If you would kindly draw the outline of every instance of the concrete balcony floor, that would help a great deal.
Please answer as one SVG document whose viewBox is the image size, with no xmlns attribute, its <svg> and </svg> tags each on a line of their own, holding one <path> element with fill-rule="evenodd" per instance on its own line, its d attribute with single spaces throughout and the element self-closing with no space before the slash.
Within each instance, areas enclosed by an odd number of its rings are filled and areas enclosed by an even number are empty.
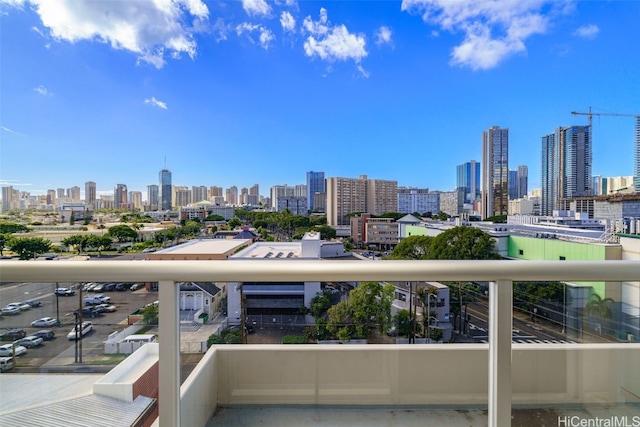
<svg viewBox="0 0 640 427">
<path fill-rule="evenodd" d="M 214 417 L 208 422 L 207 427 L 277 426 L 282 427 L 308 427 L 312 426 L 333 427 L 373 427 L 377 426 L 394 427 L 466 427 L 487 426 L 488 422 L 487 410 L 482 408 L 455 409 L 443 407 L 388 407 L 354 406 L 258 405 L 239 405 L 218 408 Z M 640 424 L 640 405 L 630 405 L 575 407 L 518 408 L 512 410 L 512 427 L 534 427 L 568 425 L 613 425 L 631 426 Z M 597 419 L 604 420 L 599 424 L 595 424 Z M 609 424 L 605 420 L 611 420 Z M 587 424 L 591 420 L 592 424 Z"/>
</svg>

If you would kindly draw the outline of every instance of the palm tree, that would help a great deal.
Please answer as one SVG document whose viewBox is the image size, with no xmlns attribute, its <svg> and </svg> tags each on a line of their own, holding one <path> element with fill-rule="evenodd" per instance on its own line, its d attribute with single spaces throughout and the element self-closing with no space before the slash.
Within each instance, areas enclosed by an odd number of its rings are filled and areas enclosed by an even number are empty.
<svg viewBox="0 0 640 427">
<path fill-rule="evenodd" d="M 594 293 L 591 296 L 591 300 L 587 303 L 586 307 L 587 313 L 591 316 L 595 316 L 601 321 L 597 323 L 596 329 L 602 334 L 602 327 L 601 323 L 606 319 L 611 319 L 613 316 L 613 312 L 609 304 L 615 301 L 611 298 L 601 298 L 600 295 Z"/>
</svg>

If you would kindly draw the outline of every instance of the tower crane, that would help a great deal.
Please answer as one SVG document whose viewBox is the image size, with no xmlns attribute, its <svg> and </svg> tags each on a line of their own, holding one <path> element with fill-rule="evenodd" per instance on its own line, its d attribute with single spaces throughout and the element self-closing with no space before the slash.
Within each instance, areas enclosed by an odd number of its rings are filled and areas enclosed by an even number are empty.
<svg viewBox="0 0 640 427">
<path fill-rule="evenodd" d="M 631 117 L 640 118 L 640 115 L 629 114 L 615 113 L 594 113 L 591 111 L 591 107 L 590 107 L 588 112 L 578 112 L 574 111 L 570 113 L 573 115 L 584 115 L 588 116 L 588 123 L 590 128 L 592 124 L 592 116 L 618 116 Z"/>
</svg>

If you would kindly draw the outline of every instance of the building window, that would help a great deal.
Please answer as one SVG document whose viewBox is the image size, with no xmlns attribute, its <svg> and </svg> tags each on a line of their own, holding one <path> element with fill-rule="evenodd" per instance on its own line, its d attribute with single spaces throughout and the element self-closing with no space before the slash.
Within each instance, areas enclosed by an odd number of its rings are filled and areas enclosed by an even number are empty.
<svg viewBox="0 0 640 427">
<path fill-rule="evenodd" d="M 566 260 L 566 257 L 564 256 L 559 256 L 559 260 Z"/>
<path fill-rule="evenodd" d="M 524 253 L 524 252 L 521 248 L 519 251 L 519 255 L 523 255 Z"/>
</svg>

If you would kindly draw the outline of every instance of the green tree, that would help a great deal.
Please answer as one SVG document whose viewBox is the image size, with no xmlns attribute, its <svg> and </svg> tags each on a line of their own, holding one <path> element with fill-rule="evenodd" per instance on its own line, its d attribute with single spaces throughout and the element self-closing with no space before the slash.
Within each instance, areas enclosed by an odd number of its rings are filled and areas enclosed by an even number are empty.
<svg viewBox="0 0 640 427">
<path fill-rule="evenodd" d="M 237 217 L 235 217 L 228 221 L 227 225 L 232 229 L 234 229 L 238 227 L 242 224 L 241 220 Z"/>
<path fill-rule="evenodd" d="M 326 240 L 330 240 L 335 238 L 337 234 L 336 229 L 326 225 L 320 225 L 322 226 L 317 226 L 311 230 L 313 230 L 319 232 L 320 232 L 321 238 L 321 239 Z"/>
<path fill-rule="evenodd" d="M 507 221 L 507 215 L 498 215 L 494 216 L 488 217 L 483 220 L 484 222 L 501 223 L 506 223 Z"/>
<path fill-rule="evenodd" d="M 13 238 L 9 243 L 10 249 L 18 254 L 20 260 L 26 260 L 36 258 L 40 254 L 50 251 L 52 244 L 50 240 L 39 237 L 26 237 L 24 238 Z"/>
<path fill-rule="evenodd" d="M 464 226 L 458 226 L 445 231 L 434 237 L 430 250 L 429 258 L 437 260 L 476 260 L 499 259 L 499 255 L 494 252 L 495 241 L 489 235 L 481 230 L 474 227 Z"/>
<path fill-rule="evenodd" d="M 110 248 L 110 247 L 113 242 L 110 236 L 104 236 L 90 235 L 88 239 L 87 246 L 91 247 L 98 251 L 99 255 L 101 255 L 101 252 L 106 250 Z"/>
<path fill-rule="evenodd" d="M 30 231 L 30 228 L 21 224 L 10 222 L 0 222 L 0 234 L 10 234 L 26 232 Z"/>
<path fill-rule="evenodd" d="M 599 294 L 593 293 L 591 296 L 589 301 L 586 306 L 586 310 L 590 315 L 595 316 L 601 319 L 611 319 L 613 316 L 613 312 L 610 306 L 614 301 L 613 299 L 608 297 L 603 299 Z"/>
<path fill-rule="evenodd" d="M 205 221 L 222 221 L 226 220 L 222 216 L 214 214 L 209 214 L 205 219 Z"/>
<path fill-rule="evenodd" d="M 70 225 L 74 225 L 75 223 L 75 216 L 73 211 L 72 211 L 70 216 L 69 223 Z"/>
<path fill-rule="evenodd" d="M 450 290 L 450 310 L 454 315 L 454 319 L 458 317 L 458 332 L 463 334 L 464 330 L 463 325 L 467 316 L 467 309 L 469 304 L 472 303 L 477 302 L 481 293 L 480 287 L 477 284 L 469 282 L 445 282 L 444 284 L 448 286 Z"/>
<path fill-rule="evenodd" d="M 380 218 L 392 218 L 397 221 L 399 219 L 405 216 L 407 214 L 396 212 L 387 212 L 380 215 Z"/>
<path fill-rule="evenodd" d="M 513 282 L 513 295 L 514 305 L 526 304 L 533 321 L 533 308 L 542 302 L 555 303 L 568 303 L 565 300 L 565 285 L 560 282 Z"/>
<path fill-rule="evenodd" d="M 212 345 L 221 344 L 225 344 L 224 338 L 221 336 L 217 334 L 213 334 L 208 337 L 207 344 L 207 348 L 211 347 Z"/>
<path fill-rule="evenodd" d="M 123 242 L 135 240 L 138 236 L 138 232 L 130 226 L 122 224 L 116 225 L 110 227 L 107 234 L 114 238 L 119 242 Z"/>
<path fill-rule="evenodd" d="M 312 316 L 316 319 L 322 317 L 326 314 L 332 303 L 331 300 L 332 293 L 327 291 L 323 291 L 316 294 L 312 299 L 310 303 L 310 312 Z"/>
<path fill-rule="evenodd" d="M 395 314 L 393 318 L 393 324 L 396 326 L 398 334 L 404 336 L 408 336 L 411 332 L 410 328 L 411 322 L 410 312 L 406 309 L 402 309 Z"/>
<path fill-rule="evenodd" d="M 147 324 L 157 324 L 158 322 L 159 304 L 151 304 L 146 306 L 141 310 L 143 317 L 143 321 Z"/>
<path fill-rule="evenodd" d="M 78 255 L 85 251 L 85 247 L 87 246 L 90 236 L 82 235 L 71 235 L 61 240 L 62 244 L 69 248 L 74 247 L 76 248 Z"/>
<path fill-rule="evenodd" d="M 356 335 L 356 329 L 353 317 L 353 311 L 349 306 L 347 301 L 340 301 L 339 303 L 329 308 L 328 313 L 328 319 L 326 325 L 327 330 L 336 337 L 341 340 L 349 340 Z"/>
<path fill-rule="evenodd" d="M 431 216 L 431 218 L 439 220 L 444 221 L 448 220 L 450 217 L 451 216 L 445 213 L 446 212 L 439 211 L 438 213 Z"/>
<path fill-rule="evenodd" d="M 11 237 L 11 235 L 10 234 L 0 233 L 0 256 L 4 256 L 3 251 L 5 247 L 5 245 L 7 245 Z"/>
<path fill-rule="evenodd" d="M 390 256 L 391 259 L 425 260 L 430 258 L 430 250 L 433 239 L 431 236 L 409 236 L 401 241 L 394 249 Z"/>
</svg>

